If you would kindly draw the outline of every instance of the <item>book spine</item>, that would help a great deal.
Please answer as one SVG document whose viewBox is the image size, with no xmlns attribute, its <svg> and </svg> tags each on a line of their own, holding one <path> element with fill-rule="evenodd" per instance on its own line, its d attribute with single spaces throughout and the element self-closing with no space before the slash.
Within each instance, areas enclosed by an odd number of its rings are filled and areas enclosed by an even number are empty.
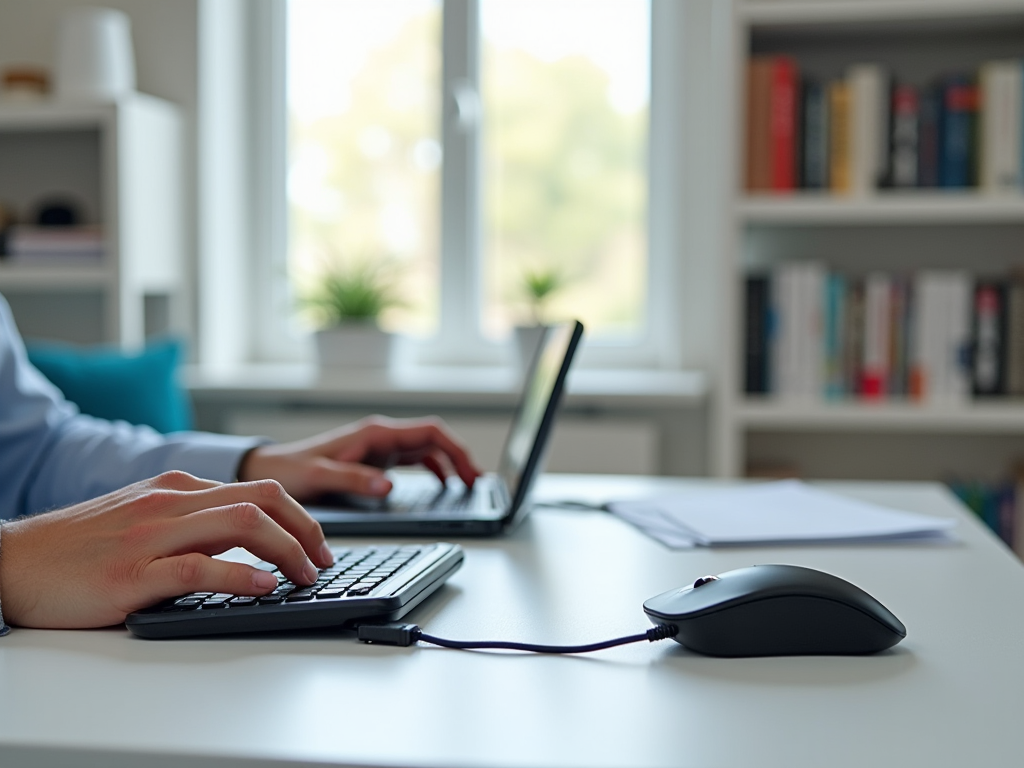
<svg viewBox="0 0 1024 768">
<path fill-rule="evenodd" d="M 853 188 L 851 161 L 852 163 L 852 139 L 850 86 L 844 81 L 836 81 L 829 85 L 829 170 L 830 190 L 840 194 L 849 194 Z"/>
<path fill-rule="evenodd" d="M 972 356 L 972 374 L 973 394 L 981 396 L 1005 395 L 1006 387 L 1005 364 L 1006 286 L 996 281 L 982 281 L 975 286 L 973 301 Z"/>
<path fill-rule="evenodd" d="M 827 275 L 825 314 L 825 365 L 826 371 L 825 394 L 828 399 L 841 399 L 847 394 L 846 380 L 844 374 L 844 355 L 846 344 L 846 297 L 847 289 L 845 276 L 835 273 Z"/>
<path fill-rule="evenodd" d="M 965 188 L 971 186 L 972 182 L 973 155 L 972 126 L 977 103 L 977 90 L 974 85 L 962 78 L 953 78 L 944 87 L 941 140 L 940 186 L 947 188 Z"/>
<path fill-rule="evenodd" d="M 801 327 L 802 386 L 801 393 L 806 399 L 820 399 L 824 396 L 826 370 L 824 358 L 824 322 L 826 291 L 826 272 L 822 265 L 817 263 L 806 263 L 802 272 Z"/>
<path fill-rule="evenodd" d="M 828 187 L 829 136 L 828 127 L 828 106 L 825 91 L 820 82 L 807 81 L 803 91 L 803 138 L 802 187 L 810 189 L 823 189 Z"/>
<path fill-rule="evenodd" d="M 934 85 L 922 92 L 919 102 L 918 185 L 925 188 L 933 188 L 939 186 L 941 158 L 940 148 L 941 144 L 942 106 L 942 89 Z"/>
<path fill-rule="evenodd" d="M 940 339 L 941 311 L 941 275 L 931 271 L 922 271 L 915 276 L 913 284 L 913 314 L 910 355 L 911 361 L 909 392 L 911 399 L 921 402 L 929 402 L 937 397 L 938 376 L 942 361 L 942 347 Z"/>
<path fill-rule="evenodd" d="M 771 190 L 772 167 L 770 133 L 771 129 L 771 91 L 773 66 L 772 57 L 754 57 L 749 61 L 747 72 L 746 161 L 746 186 L 749 191 L 757 192 Z"/>
<path fill-rule="evenodd" d="M 869 194 L 883 184 L 888 174 L 889 146 L 889 89 L 888 78 L 881 66 L 873 64 L 859 64 L 849 68 L 847 78 L 850 88 L 852 134 L 851 139 L 851 192 L 860 195 Z"/>
<path fill-rule="evenodd" d="M 891 340 L 890 324 L 891 320 L 891 282 L 889 276 L 881 273 L 872 273 L 865 280 L 865 323 L 861 394 L 866 399 L 880 399 L 888 392 L 889 363 Z"/>
<path fill-rule="evenodd" d="M 745 380 L 745 392 L 749 394 L 764 394 L 768 392 L 767 369 L 768 347 L 768 324 L 769 278 L 765 275 L 751 275 L 746 278 L 746 308 L 745 327 L 746 331 Z"/>
<path fill-rule="evenodd" d="M 944 287 L 945 291 L 943 321 L 945 332 L 942 376 L 943 380 L 942 390 L 945 400 L 955 403 L 964 402 L 970 393 L 970 324 L 972 283 L 970 278 L 965 272 L 949 272 Z"/>
<path fill-rule="evenodd" d="M 916 89 L 907 85 L 898 85 L 893 90 L 892 108 L 891 167 L 890 186 L 897 188 L 910 188 L 918 186 L 919 180 L 918 170 L 919 156 L 919 101 Z"/>
<path fill-rule="evenodd" d="M 864 281 L 859 279 L 849 281 L 847 291 L 846 310 L 844 319 L 846 346 L 844 350 L 844 387 L 847 394 L 859 396 L 861 392 L 862 374 L 862 363 L 864 352 L 865 307 L 864 298 Z"/>
<path fill-rule="evenodd" d="M 981 138 L 980 143 L 980 166 L 979 185 L 983 191 L 991 193 L 1017 193 L 1021 187 L 1021 162 L 1022 120 L 1022 68 L 1019 60 L 990 62 L 982 66 L 979 77 Z"/>
<path fill-rule="evenodd" d="M 771 79 L 771 123 L 770 132 L 771 188 L 775 191 L 790 191 L 796 188 L 796 157 L 798 74 L 796 62 L 791 57 L 779 56 L 773 60 Z"/>
<path fill-rule="evenodd" d="M 890 335 L 891 341 L 890 352 L 888 393 L 892 396 L 901 397 L 908 394 L 909 369 L 909 335 L 911 326 L 910 317 L 910 294 L 908 281 L 900 276 L 892 279 L 892 289 Z"/>
</svg>

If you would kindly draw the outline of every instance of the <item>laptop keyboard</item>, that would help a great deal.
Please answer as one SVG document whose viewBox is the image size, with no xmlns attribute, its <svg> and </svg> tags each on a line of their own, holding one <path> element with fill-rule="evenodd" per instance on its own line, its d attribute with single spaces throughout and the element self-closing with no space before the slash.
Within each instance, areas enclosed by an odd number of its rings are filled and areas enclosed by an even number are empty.
<svg viewBox="0 0 1024 768">
<path fill-rule="evenodd" d="M 328 601 L 365 596 L 401 571 L 425 549 L 419 545 L 404 546 L 349 548 L 332 548 L 336 561 L 334 565 L 321 570 L 316 582 L 309 586 L 294 584 L 272 565 L 266 563 L 264 569 L 272 572 L 278 577 L 278 586 L 270 593 L 261 597 L 241 596 L 226 593 L 196 592 L 178 598 L 159 610 L 163 613 L 221 610 L 237 607 L 245 607 L 316 601 Z"/>
<path fill-rule="evenodd" d="M 388 509 L 413 512 L 430 511 L 448 512 L 468 509 L 474 497 L 473 490 L 461 485 L 455 488 L 447 487 L 435 488 L 409 487 L 403 487 L 399 483 L 386 498 L 386 504 Z"/>
</svg>

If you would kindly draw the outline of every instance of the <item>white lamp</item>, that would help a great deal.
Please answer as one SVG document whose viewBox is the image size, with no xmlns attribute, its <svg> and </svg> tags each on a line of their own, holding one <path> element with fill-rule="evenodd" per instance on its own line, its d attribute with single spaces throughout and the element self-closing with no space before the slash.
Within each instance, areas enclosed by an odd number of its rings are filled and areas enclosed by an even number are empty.
<svg viewBox="0 0 1024 768">
<path fill-rule="evenodd" d="M 108 102 L 132 93 L 135 89 L 135 67 L 129 17 L 123 12 L 109 8 L 81 7 L 69 10 L 62 16 L 58 30 L 55 93 L 58 99 L 72 101 Z"/>
</svg>

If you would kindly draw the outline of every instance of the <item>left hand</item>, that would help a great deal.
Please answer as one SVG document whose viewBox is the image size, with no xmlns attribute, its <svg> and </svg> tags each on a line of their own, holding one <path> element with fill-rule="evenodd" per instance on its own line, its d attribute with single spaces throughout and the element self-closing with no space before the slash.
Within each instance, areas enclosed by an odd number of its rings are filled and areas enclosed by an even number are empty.
<svg viewBox="0 0 1024 768">
<path fill-rule="evenodd" d="M 467 450 L 439 419 L 392 419 L 376 416 L 302 441 L 258 447 L 247 454 L 239 468 L 238 479 L 243 482 L 261 479 L 277 479 L 291 496 L 301 501 L 309 501 L 326 492 L 346 492 L 382 497 L 391 491 L 391 483 L 383 472 L 389 467 L 422 464 L 443 482 L 453 470 L 470 487 L 481 473 L 471 459 Z"/>
</svg>

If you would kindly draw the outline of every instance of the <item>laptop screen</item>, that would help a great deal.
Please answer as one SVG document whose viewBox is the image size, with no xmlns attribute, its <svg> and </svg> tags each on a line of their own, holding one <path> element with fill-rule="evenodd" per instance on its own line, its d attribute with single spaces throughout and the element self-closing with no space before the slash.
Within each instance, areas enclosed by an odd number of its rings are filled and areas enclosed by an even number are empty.
<svg viewBox="0 0 1024 768">
<path fill-rule="evenodd" d="M 536 476 L 540 473 L 546 448 L 573 355 L 584 329 L 579 321 L 551 326 L 545 334 L 524 386 L 522 397 L 507 438 L 497 472 L 512 496 L 511 510 L 517 510 L 524 500 Z"/>
</svg>

